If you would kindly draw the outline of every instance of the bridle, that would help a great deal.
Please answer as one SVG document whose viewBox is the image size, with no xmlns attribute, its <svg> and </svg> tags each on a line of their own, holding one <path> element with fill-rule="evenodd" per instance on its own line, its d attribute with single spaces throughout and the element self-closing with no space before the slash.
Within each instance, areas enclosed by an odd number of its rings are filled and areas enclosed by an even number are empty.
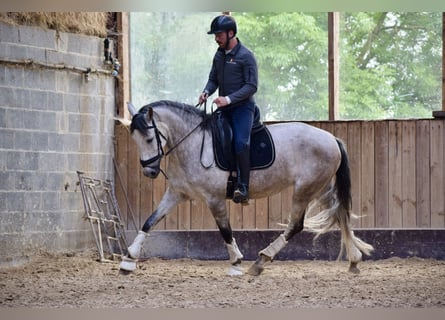
<svg viewBox="0 0 445 320">
<path fill-rule="evenodd" d="M 166 152 L 164 152 L 161 139 L 162 138 L 167 141 L 167 139 L 163 133 L 159 130 L 153 117 L 151 120 L 152 125 L 147 125 L 147 129 L 154 129 L 155 137 L 157 145 L 157 155 L 146 160 L 140 160 L 140 163 L 143 168 L 148 167 L 153 163 L 159 160 L 159 161 L 165 156 L 167 156 L 173 151 L 184 141 L 191 135 L 200 127 L 201 127 L 205 120 L 202 121 L 197 125 L 188 133 L 176 143 Z M 213 162 L 209 165 L 205 165 L 202 160 L 203 151 L 205 140 L 205 135 L 204 133 L 201 146 L 200 157 L 200 161 L 202 166 L 207 169 L 212 166 Z M 160 170 L 167 180 L 168 178 L 165 172 L 160 168 Z M 206 112 L 206 103 L 204 107 L 204 112 Z M 195 107 L 199 107 L 198 103 Z"/>
<path fill-rule="evenodd" d="M 147 167 L 152 163 L 158 160 L 161 160 L 163 156 L 168 154 L 169 153 L 170 153 L 171 149 L 167 152 L 167 154 L 165 153 L 163 148 L 162 145 L 161 137 L 165 139 L 163 140 L 167 140 L 167 139 L 157 127 L 155 122 L 153 118 L 152 121 L 152 126 L 148 125 L 146 129 L 154 129 L 156 141 L 157 141 L 157 149 L 158 154 L 155 156 L 146 160 L 140 160 L 140 163 L 142 167 Z"/>
</svg>

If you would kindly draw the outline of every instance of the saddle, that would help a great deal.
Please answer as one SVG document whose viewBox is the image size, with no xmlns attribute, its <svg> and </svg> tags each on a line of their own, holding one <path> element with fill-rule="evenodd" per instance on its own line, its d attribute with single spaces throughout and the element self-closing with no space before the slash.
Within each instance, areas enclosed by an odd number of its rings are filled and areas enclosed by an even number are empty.
<svg viewBox="0 0 445 320">
<path fill-rule="evenodd" d="M 219 168 L 225 171 L 231 171 L 228 180 L 228 191 L 230 186 L 233 186 L 237 178 L 231 175 L 237 172 L 235 155 L 232 142 L 233 136 L 232 130 L 230 126 L 220 110 L 216 110 L 212 115 L 212 133 L 215 162 Z M 250 150 L 250 169 L 255 170 L 264 169 L 270 167 L 273 163 L 275 159 L 275 149 L 272 137 L 267 127 L 260 122 L 259 108 L 255 107 L 254 121 L 251 133 Z M 229 199 L 231 196 L 229 190 L 226 195 Z"/>
</svg>

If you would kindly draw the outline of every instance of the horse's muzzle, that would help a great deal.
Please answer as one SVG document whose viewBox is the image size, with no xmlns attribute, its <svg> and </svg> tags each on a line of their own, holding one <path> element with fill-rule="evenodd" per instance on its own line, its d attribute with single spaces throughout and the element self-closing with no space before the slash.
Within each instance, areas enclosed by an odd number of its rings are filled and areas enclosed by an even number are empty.
<svg viewBox="0 0 445 320">
<path fill-rule="evenodd" d="M 159 175 L 160 171 L 160 167 L 153 167 L 145 166 L 147 167 L 143 167 L 143 173 L 146 177 L 154 179 Z"/>
</svg>

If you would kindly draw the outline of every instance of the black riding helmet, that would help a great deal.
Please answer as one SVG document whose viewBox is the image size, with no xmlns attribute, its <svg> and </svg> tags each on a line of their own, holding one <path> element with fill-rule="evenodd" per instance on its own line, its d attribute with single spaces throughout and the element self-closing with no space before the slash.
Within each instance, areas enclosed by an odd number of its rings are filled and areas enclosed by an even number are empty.
<svg viewBox="0 0 445 320">
<path fill-rule="evenodd" d="M 237 27 L 235 19 L 231 16 L 225 15 L 221 15 L 216 17 L 215 17 L 211 23 L 210 29 L 211 30 L 206 33 L 211 34 L 213 34 L 225 31 L 228 32 L 229 30 L 233 30 L 234 34 L 234 36 L 237 32 Z"/>
<path fill-rule="evenodd" d="M 214 34 L 225 31 L 227 35 L 227 38 L 226 42 L 225 47 L 227 50 L 229 43 L 230 39 L 234 38 L 236 34 L 237 30 L 236 20 L 232 17 L 227 15 L 221 15 L 216 17 L 215 17 L 212 22 L 210 27 L 210 31 L 206 32 L 209 34 Z M 233 36 L 229 38 L 229 31 L 233 29 Z"/>
</svg>

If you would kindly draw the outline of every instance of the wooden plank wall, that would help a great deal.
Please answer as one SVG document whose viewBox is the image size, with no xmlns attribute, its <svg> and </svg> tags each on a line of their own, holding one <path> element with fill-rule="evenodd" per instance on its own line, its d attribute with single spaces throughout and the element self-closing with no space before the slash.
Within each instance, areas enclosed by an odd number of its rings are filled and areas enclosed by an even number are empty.
<svg viewBox="0 0 445 320">
<path fill-rule="evenodd" d="M 353 221 L 354 228 L 445 228 L 445 160 L 445 119 L 427 119 L 423 120 L 342 121 L 310 122 L 308 123 L 329 131 L 346 142 L 349 156 L 352 179 L 353 212 L 360 217 Z M 126 129 L 117 124 L 116 129 L 116 168 L 116 195 L 125 221 L 129 230 L 140 229 L 145 220 L 158 205 L 166 186 L 167 182 L 161 174 L 156 180 L 145 178 L 141 172 L 138 152 Z M 243 207 L 227 200 L 232 229 L 278 229 L 280 223 L 286 223 L 291 201 L 291 189 L 289 188 L 276 195 L 255 201 L 251 199 L 251 205 Z M 190 201 L 179 206 L 156 226 L 156 230 L 195 230 L 216 229 L 216 225 L 209 211 L 201 201 Z M 127 204 L 127 199 L 131 206 L 131 211 Z M 163 168 L 166 164 L 164 159 Z"/>
</svg>

